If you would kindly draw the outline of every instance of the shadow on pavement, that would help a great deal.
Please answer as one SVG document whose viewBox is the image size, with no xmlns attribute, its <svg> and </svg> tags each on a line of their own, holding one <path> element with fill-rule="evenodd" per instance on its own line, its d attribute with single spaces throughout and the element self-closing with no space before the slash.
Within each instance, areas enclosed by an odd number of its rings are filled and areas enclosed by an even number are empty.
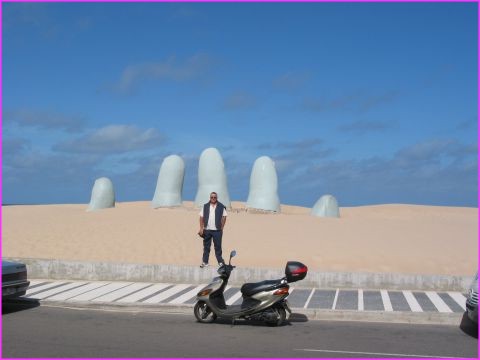
<svg viewBox="0 0 480 360">
<path fill-rule="evenodd" d="M 17 312 L 31 309 L 40 306 L 40 302 L 38 300 L 34 299 L 29 299 L 19 298 L 17 299 L 2 299 L 2 316 L 8 314 Z"/>
<path fill-rule="evenodd" d="M 459 327 L 464 333 L 477 339 L 478 339 L 478 325 L 468 318 L 467 312 L 466 311 L 463 315 L 461 322 Z"/>
<path fill-rule="evenodd" d="M 262 321 L 247 320 L 243 319 L 239 319 L 235 320 L 234 325 L 231 320 L 221 318 L 217 318 L 213 323 L 209 324 L 200 324 L 206 326 L 215 324 L 219 325 L 220 324 L 224 325 L 239 326 L 247 326 L 262 327 L 266 327 L 268 328 L 271 327 L 264 322 Z M 282 325 L 276 326 L 277 327 L 282 327 L 286 326 L 291 325 L 291 320 L 290 319 L 285 321 Z"/>
<path fill-rule="evenodd" d="M 308 322 L 308 318 L 306 315 L 298 313 L 292 313 L 289 318 L 289 322 Z"/>
</svg>

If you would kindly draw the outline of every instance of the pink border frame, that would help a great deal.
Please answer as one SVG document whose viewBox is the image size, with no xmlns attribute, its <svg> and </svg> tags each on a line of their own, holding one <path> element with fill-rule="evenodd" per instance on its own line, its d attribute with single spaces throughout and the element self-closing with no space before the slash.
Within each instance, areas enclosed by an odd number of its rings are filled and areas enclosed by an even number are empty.
<svg viewBox="0 0 480 360">
<path fill-rule="evenodd" d="M 352 3 L 373 2 L 424 2 L 431 3 L 454 2 L 472 2 L 477 3 L 477 28 L 478 30 L 477 39 L 477 117 L 477 208 L 480 201 L 480 194 L 478 193 L 480 174 L 479 164 L 480 152 L 478 145 L 480 142 L 480 130 L 478 126 L 478 119 L 480 119 L 480 48 L 478 44 L 480 37 L 480 28 L 479 24 L 480 14 L 480 5 L 478 0 L 462 0 L 458 1 L 446 0 L 354 0 L 333 0 L 329 1 L 319 0 L 302 0 L 298 1 L 284 0 L 240 0 L 237 2 L 269 2 L 273 3 L 278 2 L 300 2 L 304 3 L 315 2 L 348 2 Z M 130 0 L 76 0 L 72 1 L 66 0 L 48 0 L 44 1 L 38 0 L 0 0 L 1 3 L 8 2 L 167 2 L 231 2 L 223 0 L 184 0 L 138 0 L 134 1 Z M 3 98 L 2 93 L 3 87 L 3 26 L 0 26 L 0 84 L 2 84 L 0 88 L 0 99 L 3 109 Z M 2 179 L 3 171 L 3 166 L 0 175 L 0 190 L 3 188 L 3 183 Z M 3 6 L 0 6 L 0 25 L 3 19 L 2 15 Z M 0 147 L 0 163 L 2 163 L 3 157 L 2 147 Z M 0 320 L 0 339 L 2 336 L 2 320 Z M 107 360 L 116 358 L 84 358 L 87 359 L 98 359 Z M 0 143 L 3 143 L 3 130 L 0 134 Z M 0 191 L 0 202 L 3 204 L 2 191 Z M 3 115 L 0 113 L 0 126 L 2 125 Z M 3 206 L 0 209 L 0 219 L 3 219 L 2 212 Z M 480 345 L 477 339 L 478 352 L 480 355 Z M 478 237 L 480 240 L 480 226 L 478 229 Z M 0 349 L 0 356 L 3 360 L 3 353 Z M 478 263 L 480 263 L 480 253 L 478 254 Z M 480 213 L 478 213 L 478 219 L 480 224 Z M 3 221 L 0 225 L 0 231 L 3 226 Z M 2 253 L 2 249 L 0 246 L 0 256 Z M 37 358 L 40 359 L 49 359 L 47 358 Z M 121 358 L 126 360 L 129 358 Z M 164 358 L 168 360 L 172 358 Z"/>
</svg>

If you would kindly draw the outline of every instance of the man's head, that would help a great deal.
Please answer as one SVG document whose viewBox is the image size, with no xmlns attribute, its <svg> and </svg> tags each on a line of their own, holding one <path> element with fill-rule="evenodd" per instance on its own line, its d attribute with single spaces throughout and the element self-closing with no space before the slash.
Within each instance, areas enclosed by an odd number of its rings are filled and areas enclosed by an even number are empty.
<svg viewBox="0 0 480 360">
<path fill-rule="evenodd" d="M 212 192 L 210 195 L 210 203 L 212 204 L 216 204 L 217 202 L 217 194 L 216 192 Z"/>
</svg>

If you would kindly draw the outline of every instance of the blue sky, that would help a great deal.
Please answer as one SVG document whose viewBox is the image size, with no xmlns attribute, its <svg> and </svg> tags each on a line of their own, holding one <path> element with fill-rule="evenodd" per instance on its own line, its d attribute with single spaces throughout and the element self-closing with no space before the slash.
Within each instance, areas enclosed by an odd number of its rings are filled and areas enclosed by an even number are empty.
<svg viewBox="0 0 480 360">
<path fill-rule="evenodd" d="M 224 158 L 231 199 L 246 201 L 250 174 L 255 159 L 266 154 L 276 162 L 281 203 L 311 207 L 324 194 L 333 194 L 341 206 L 399 203 L 477 207 L 477 78 L 477 3 L 464 3 L 54 3 L 3 3 L 2 203 L 88 203 L 95 178 L 106 176 L 113 180 L 117 201 L 152 200 L 162 159 L 174 153 L 182 156 L 186 164 L 183 200 L 195 199 L 199 155 L 208 147 L 217 147 Z"/>
</svg>

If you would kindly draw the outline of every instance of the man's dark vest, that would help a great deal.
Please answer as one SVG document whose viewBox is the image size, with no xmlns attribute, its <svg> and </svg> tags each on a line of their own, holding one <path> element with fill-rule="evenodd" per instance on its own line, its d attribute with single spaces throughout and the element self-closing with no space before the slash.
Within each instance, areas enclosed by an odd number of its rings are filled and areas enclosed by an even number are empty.
<svg viewBox="0 0 480 360">
<path fill-rule="evenodd" d="M 223 213 L 225 206 L 221 203 L 217 201 L 217 204 L 215 210 L 215 225 L 218 230 L 222 229 L 221 228 L 221 221 Z M 208 223 L 210 208 L 210 203 L 205 203 L 204 206 L 203 210 L 204 226 L 206 228 Z"/>
</svg>

